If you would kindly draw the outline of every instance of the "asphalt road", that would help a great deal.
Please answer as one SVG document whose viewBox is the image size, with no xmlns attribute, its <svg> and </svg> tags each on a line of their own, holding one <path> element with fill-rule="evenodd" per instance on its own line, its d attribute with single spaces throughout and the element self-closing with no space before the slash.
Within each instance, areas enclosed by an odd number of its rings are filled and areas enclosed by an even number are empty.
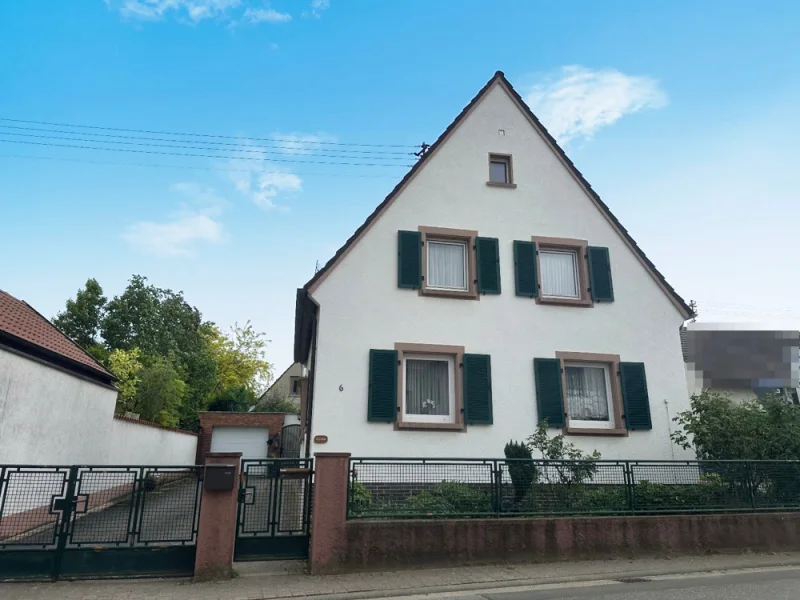
<svg viewBox="0 0 800 600">
<path fill-rule="evenodd" d="M 543 586 L 524 591 L 510 591 L 498 590 L 494 592 L 467 593 L 450 596 L 450 600 L 584 600 L 591 599 L 598 600 L 800 600 L 800 568 L 757 571 L 713 575 L 657 577 L 643 581 L 617 582 L 588 582 L 584 584 L 560 584 L 556 586 Z"/>
</svg>

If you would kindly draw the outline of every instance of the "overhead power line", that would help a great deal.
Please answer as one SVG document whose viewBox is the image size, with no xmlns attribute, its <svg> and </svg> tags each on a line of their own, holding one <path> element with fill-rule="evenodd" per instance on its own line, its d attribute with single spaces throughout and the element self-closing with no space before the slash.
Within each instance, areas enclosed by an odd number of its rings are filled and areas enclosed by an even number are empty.
<svg viewBox="0 0 800 600">
<path fill-rule="evenodd" d="M 16 131 L 0 131 L 2 134 L 32 137 L 50 137 L 50 139 L 72 139 L 76 135 L 109 138 L 108 142 L 101 140 L 84 140 L 96 143 L 124 143 L 133 144 L 134 142 L 125 142 L 117 140 L 141 140 L 149 142 L 179 142 L 186 143 L 188 140 L 147 136 L 111 134 L 88 132 L 78 132 L 60 129 L 46 129 L 31 127 L 8 125 L 0 123 L 0 128 L 14 130 Z M 242 151 L 263 152 L 262 148 L 282 150 L 284 154 L 309 154 L 314 153 L 317 142 L 309 141 L 292 142 L 291 145 L 267 143 L 260 143 L 256 149 L 250 144 L 205 140 L 201 143 L 217 146 L 223 146 L 230 150 L 242 148 Z M 388 158 L 389 155 L 406 158 L 410 156 L 416 156 L 415 152 L 406 151 L 368 150 L 359 150 L 332 148 L 327 148 L 326 152 L 335 152 L 343 154 L 356 154 L 381 156 L 386 155 L 387 159 L 398 160 L 400 158 Z M 69 138 L 52 137 L 44 134 L 54 134 L 67 134 Z M 17 133 L 17 131 L 29 131 L 38 133 Z M 308 144 L 301 147 L 297 144 Z M 146 143 L 136 145 L 152 145 Z M 248 140 L 252 138 L 242 138 Z"/>
<path fill-rule="evenodd" d="M 264 160 L 273 160 L 267 156 L 287 156 L 286 152 L 271 151 L 253 148 L 233 149 L 223 149 L 206 146 L 198 146 L 183 144 L 173 144 L 140 142 L 124 140 L 99 140 L 70 136 L 58 136 L 0 131 L 0 135 L 9 136 L 16 136 L 76 142 L 86 142 L 96 144 L 111 144 L 141 146 L 158 149 L 163 148 L 169 148 L 199 150 L 217 152 L 230 152 L 256 154 L 263 155 Z M 383 156 L 375 157 L 369 156 L 365 157 L 355 156 L 357 157 L 311 152 L 307 154 L 298 153 L 299 156 L 314 156 L 326 158 L 361 160 L 368 160 L 373 158 L 381 160 L 408 160 L 407 157 Z M 103 150 L 112 148 L 98 148 Z M 407 166 L 402 164 L 396 166 Z"/>
<path fill-rule="evenodd" d="M 128 148 L 107 148 L 76 144 L 59 144 L 48 142 L 39 142 L 26 140 L 0 139 L 0 143 L 34 145 L 39 146 L 90 150 L 108 152 L 123 152 L 156 155 L 235 160 L 243 160 L 276 163 L 301 164 L 317 164 L 347 166 L 386 167 L 408 167 L 413 166 L 408 164 L 391 164 L 367 162 L 323 161 L 265 157 L 218 155 L 151 150 Z"/>
<path fill-rule="evenodd" d="M 270 171 L 254 169 L 242 169 L 218 167 L 209 167 L 193 165 L 160 164 L 110 161 L 47 156 L 41 156 L 23 155 L 0 153 L 1 158 L 60 161 L 67 162 L 115 166 L 128 166 L 154 168 L 186 169 L 219 172 L 241 172 L 265 174 L 285 174 L 285 171 Z M 318 173 L 301 171 L 298 175 L 309 176 L 360 178 L 389 179 L 396 179 L 396 176 L 388 174 L 361 174 L 336 172 L 330 173 Z"/>
<path fill-rule="evenodd" d="M 241 140 L 241 136 L 187 132 L 175 132 L 127 128 L 77 124 L 18 119 L 0 117 L 0 121 L 50 126 L 122 132 L 191 137 L 199 137 L 219 139 L 236 139 Z M 256 141 L 266 141 L 296 144 L 311 144 L 373 148 L 398 148 L 417 149 L 419 146 L 404 144 L 370 144 L 337 142 L 321 140 L 299 140 L 295 138 L 289 138 L 275 136 L 271 137 L 248 137 L 248 139 Z"/>
</svg>

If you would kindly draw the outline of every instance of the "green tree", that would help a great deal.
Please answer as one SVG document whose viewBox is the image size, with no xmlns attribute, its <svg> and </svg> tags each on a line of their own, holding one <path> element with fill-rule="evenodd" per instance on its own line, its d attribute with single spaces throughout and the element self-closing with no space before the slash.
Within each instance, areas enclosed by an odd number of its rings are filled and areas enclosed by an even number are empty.
<svg viewBox="0 0 800 600">
<path fill-rule="evenodd" d="M 254 393 L 245 386 L 230 387 L 212 401 L 208 408 L 208 411 L 246 412 L 254 405 L 257 399 Z"/>
<path fill-rule="evenodd" d="M 134 404 L 136 410 L 142 419 L 154 421 L 164 426 L 173 427 L 179 423 L 179 410 L 186 392 L 186 385 L 173 366 L 162 360 L 157 360 L 153 365 L 146 367 L 142 370 Z"/>
<path fill-rule="evenodd" d="M 775 395 L 768 395 L 760 399 L 736 404 L 726 395 L 705 390 L 701 394 L 692 396 L 689 410 L 680 413 L 673 419 L 679 427 L 672 435 L 673 442 L 685 449 L 694 449 L 698 460 L 800 460 L 800 406 L 794 405 Z"/>
<path fill-rule="evenodd" d="M 89 278 L 83 289 L 79 289 L 74 300 L 67 299 L 65 310 L 57 314 L 53 321 L 58 328 L 83 348 L 87 350 L 99 344 L 98 337 L 101 326 L 107 300 L 103 295 L 103 291 L 96 279 Z"/>
<path fill-rule="evenodd" d="M 256 332 L 249 320 L 244 327 L 234 324 L 228 336 L 214 326 L 204 327 L 202 333 L 217 364 L 215 392 L 219 393 L 231 387 L 245 386 L 255 394 L 271 376 L 272 366 L 265 358 L 266 341 L 263 333 Z"/>
<path fill-rule="evenodd" d="M 108 348 L 129 350 L 137 346 L 144 355 L 167 358 L 179 369 L 184 369 L 188 356 L 199 351 L 203 345 L 201 334 L 202 314 L 186 302 L 181 292 L 175 292 L 149 285 L 145 276 L 134 275 L 123 293 L 107 303 L 105 317 L 102 322 L 101 331 Z"/>
<path fill-rule="evenodd" d="M 140 375 L 143 368 L 141 361 L 141 352 L 137 347 L 127 351 L 118 349 L 113 350 L 108 354 L 107 364 L 108 368 L 118 379 L 116 385 L 119 390 L 116 409 L 118 413 L 134 410 L 137 388 L 141 380 Z"/>
</svg>

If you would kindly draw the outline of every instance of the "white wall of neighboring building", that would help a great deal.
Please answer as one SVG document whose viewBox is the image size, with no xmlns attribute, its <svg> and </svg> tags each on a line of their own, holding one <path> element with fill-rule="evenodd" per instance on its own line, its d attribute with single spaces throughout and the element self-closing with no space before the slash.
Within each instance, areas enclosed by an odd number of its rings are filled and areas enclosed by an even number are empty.
<svg viewBox="0 0 800 600">
<path fill-rule="evenodd" d="M 113 418 L 117 391 L 10 351 L 0 348 L 0 464 L 61 465 L 83 464 L 88 465 L 123 464 L 150 465 L 194 465 L 197 436 L 129 422 Z"/>
<path fill-rule="evenodd" d="M 493 88 L 388 208 L 312 293 L 320 308 L 311 439 L 318 434 L 328 436 L 325 445 L 312 444 L 312 453 L 343 451 L 358 456 L 500 457 L 508 439 L 522 440 L 535 431 L 537 420 L 532 360 L 536 357 L 555 357 L 555 351 L 565 351 L 620 354 L 621 360 L 645 363 L 651 406 L 653 430 L 630 433 L 629 437 L 571 436 L 570 440 L 587 451 L 598 449 L 605 458 L 659 459 L 692 458 L 670 442 L 670 417 L 689 406 L 679 334 L 683 316 L 501 87 Z M 370 349 L 391 349 L 398 342 L 465 346 L 466 352 L 491 354 L 494 425 L 470 425 L 467 431 L 395 431 L 391 424 L 367 423 L 368 357 Z M 477 301 L 419 296 L 416 290 L 397 289 L 397 230 L 416 230 L 421 226 L 479 230 L 479 235 L 499 238 L 502 294 L 483 296 Z M 537 305 L 533 300 L 515 296 L 512 240 L 530 240 L 532 235 L 582 239 L 609 248 L 616 301 L 587 308 Z M 489 153 L 512 154 L 516 189 L 487 187 Z"/>
<path fill-rule="evenodd" d="M 291 379 L 304 376 L 304 368 L 302 363 L 294 363 L 282 373 L 276 381 L 272 384 L 264 395 L 275 393 L 293 402 L 299 406 L 300 397 L 299 394 L 291 394 Z"/>
</svg>

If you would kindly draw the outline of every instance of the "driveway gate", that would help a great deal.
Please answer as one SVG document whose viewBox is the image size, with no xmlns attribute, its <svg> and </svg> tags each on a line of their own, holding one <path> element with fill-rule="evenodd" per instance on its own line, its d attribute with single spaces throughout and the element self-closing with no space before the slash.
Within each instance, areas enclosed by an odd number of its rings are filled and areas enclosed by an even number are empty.
<svg viewBox="0 0 800 600">
<path fill-rule="evenodd" d="M 308 556 L 313 459 L 285 459 L 243 460 L 234 559 L 240 561 L 297 558 L 304 558 Z"/>
<path fill-rule="evenodd" d="M 193 574 L 201 490 L 201 473 L 197 467 L 109 466 L 0 466 L 0 580 L 25 580 L 152 576 L 183 576 Z"/>
</svg>

